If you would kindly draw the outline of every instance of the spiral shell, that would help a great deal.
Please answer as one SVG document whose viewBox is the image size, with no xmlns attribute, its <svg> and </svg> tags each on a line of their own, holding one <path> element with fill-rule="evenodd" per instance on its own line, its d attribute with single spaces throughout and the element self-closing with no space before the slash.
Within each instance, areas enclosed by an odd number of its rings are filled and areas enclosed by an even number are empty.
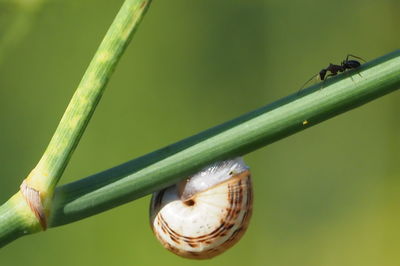
<svg viewBox="0 0 400 266">
<path fill-rule="evenodd" d="M 252 199 L 253 195 L 249 169 L 240 158 L 218 162 L 208 166 L 186 180 L 153 194 L 150 209 L 150 221 L 153 232 L 165 248 L 180 256 L 195 259 L 204 259 L 211 258 L 222 253 L 230 247 L 237 243 L 246 230 L 252 213 Z"/>
</svg>

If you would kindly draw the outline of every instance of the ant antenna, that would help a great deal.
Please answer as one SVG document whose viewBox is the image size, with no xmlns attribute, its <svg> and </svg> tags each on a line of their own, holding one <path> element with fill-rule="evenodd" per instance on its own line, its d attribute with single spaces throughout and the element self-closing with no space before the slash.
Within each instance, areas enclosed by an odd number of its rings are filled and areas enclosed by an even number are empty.
<svg viewBox="0 0 400 266">
<path fill-rule="evenodd" d="M 319 75 L 319 73 L 314 75 L 304 83 L 299 90 L 298 93 L 312 80 Z"/>
</svg>

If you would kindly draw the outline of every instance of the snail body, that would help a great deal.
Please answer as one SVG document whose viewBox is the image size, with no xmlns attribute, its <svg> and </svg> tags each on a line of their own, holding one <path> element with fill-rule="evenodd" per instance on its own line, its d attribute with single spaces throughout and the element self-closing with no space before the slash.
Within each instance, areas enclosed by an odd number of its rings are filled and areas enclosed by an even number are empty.
<svg viewBox="0 0 400 266">
<path fill-rule="evenodd" d="M 249 169 L 240 157 L 235 159 L 218 162 L 210 165 L 183 181 L 153 194 L 150 209 L 151 226 L 156 236 L 165 248 L 182 257 L 197 259 L 204 259 L 211 258 L 222 253 L 230 247 L 237 243 L 246 230 L 252 213 L 252 199 L 253 195 Z"/>
</svg>

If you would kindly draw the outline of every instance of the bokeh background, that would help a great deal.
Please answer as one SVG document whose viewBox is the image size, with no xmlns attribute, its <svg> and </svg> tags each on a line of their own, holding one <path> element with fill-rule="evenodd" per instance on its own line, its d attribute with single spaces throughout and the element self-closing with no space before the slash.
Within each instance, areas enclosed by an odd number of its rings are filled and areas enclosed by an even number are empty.
<svg viewBox="0 0 400 266">
<path fill-rule="evenodd" d="M 349 52 L 370 60 L 399 48 L 399 18 L 400 2 L 396 0 L 298 0 L 206 0 L 198 1 L 176 0 L 155 0 L 115 72 L 99 105 L 61 181 L 67 183 L 111 167 L 172 143 L 250 111 L 297 91 L 306 80 L 330 62 L 339 63 Z M 152 234 L 148 220 L 149 196 L 78 222 L 19 239 L 0 250 L 0 265 L 16 265 L 88 265 L 218 265 L 275 266 L 400 265 L 400 178 L 399 174 L 400 138 L 400 94 L 396 92 L 245 156 L 245 160 L 252 168 L 255 190 L 254 214 L 248 231 L 240 243 L 224 254 L 212 260 L 199 262 L 183 259 L 164 250 Z M 99 43 L 123 1 L 95 0 L 78 1 L 52 0 L 0 0 L 0 202 L 4 202 L 16 192 L 20 183 L 39 159 Z"/>
</svg>

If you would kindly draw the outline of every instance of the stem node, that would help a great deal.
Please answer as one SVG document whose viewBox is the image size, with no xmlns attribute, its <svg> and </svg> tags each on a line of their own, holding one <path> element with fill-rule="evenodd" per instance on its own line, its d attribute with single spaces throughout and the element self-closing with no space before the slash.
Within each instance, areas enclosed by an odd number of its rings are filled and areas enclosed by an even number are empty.
<svg viewBox="0 0 400 266">
<path fill-rule="evenodd" d="M 40 224 L 44 232 L 47 228 L 47 217 L 45 209 L 42 202 L 41 195 L 40 191 L 37 190 L 27 185 L 26 178 L 22 183 L 20 187 L 20 190 L 24 198 Z"/>
</svg>

